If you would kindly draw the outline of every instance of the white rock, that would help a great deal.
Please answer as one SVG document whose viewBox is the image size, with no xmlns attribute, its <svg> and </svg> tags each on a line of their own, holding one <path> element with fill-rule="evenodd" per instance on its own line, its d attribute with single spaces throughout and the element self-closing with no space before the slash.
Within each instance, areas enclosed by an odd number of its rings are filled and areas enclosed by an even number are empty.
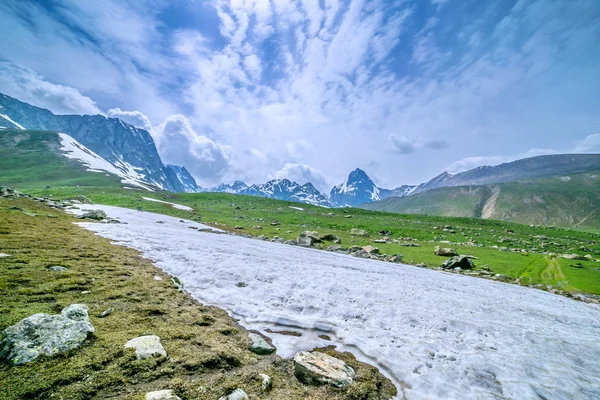
<svg viewBox="0 0 600 400">
<path fill-rule="evenodd" d="M 160 341 L 160 337 L 153 335 L 148 335 L 135 338 L 128 341 L 124 346 L 126 348 L 131 348 L 135 349 L 137 359 L 144 359 L 149 358 L 155 355 L 159 355 L 167 358 L 167 354 Z"/>
<path fill-rule="evenodd" d="M 230 395 L 220 397 L 219 400 L 249 400 L 248 396 L 247 395 L 244 391 L 240 389 L 236 389 L 236 390 L 229 394 Z"/>
<path fill-rule="evenodd" d="M 0 253 L 0 258 L 8 257 L 12 257 L 10 256 L 12 255 L 4 253 Z"/>
<path fill-rule="evenodd" d="M 172 394 L 172 390 L 162 390 L 158 391 L 148 392 L 146 395 L 146 400 L 181 400 L 181 398 L 176 395 Z"/>
<path fill-rule="evenodd" d="M 352 384 L 355 371 L 343 361 L 323 353 L 316 352 L 301 352 L 295 355 L 294 360 L 294 373 L 299 380 L 307 384 L 329 384 L 341 388 L 347 387 Z"/>
<path fill-rule="evenodd" d="M 271 390 L 272 386 L 272 381 L 270 377 L 270 376 L 261 373 L 261 374 L 258 375 L 260 376 L 262 380 L 261 389 L 262 392 L 267 392 Z"/>
</svg>

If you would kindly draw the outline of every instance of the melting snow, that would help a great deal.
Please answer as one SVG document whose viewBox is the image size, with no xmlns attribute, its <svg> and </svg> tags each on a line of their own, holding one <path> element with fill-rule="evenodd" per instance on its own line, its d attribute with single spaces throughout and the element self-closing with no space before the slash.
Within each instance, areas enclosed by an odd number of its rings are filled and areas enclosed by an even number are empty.
<svg viewBox="0 0 600 400">
<path fill-rule="evenodd" d="M 163 201 L 156 199 L 145 197 L 143 197 L 144 200 L 161 203 L 171 205 L 173 208 L 186 211 L 193 211 L 193 208 L 187 206 L 169 202 Z"/>
<path fill-rule="evenodd" d="M 27 129 L 23 127 L 23 126 L 16 122 L 6 115 L 2 114 L 0 114 L 0 118 L 1 117 L 10 122 L 19 128 L 19 129 L 23 130 Z"/>
<path fill-rule="evenodd" d="M 246 328 L 263 330 L 267 328 L 302 331 L 301 337 L 270 334 L 281 356 L 291 357 L 295 352 L 333 343 L 318 338 L 318 334 L 325 333 L 332 337 L 334 344 L 377 366 L 390 376 L 407 399 L 600 399 L 600 308 L 537 290 L 475 278 L 407 266 L 354 258 L 350 256 L 227 235 L 216 235 L 187 229 L 192 222 L 180 223 L 178 218 L 105 206 L 94 206 L 129 224 L 81 223 L 85 227 L 122 244 L 140 250 L 166 272 L 177 276 L 192 295 L 201 301 L 228 309 Z M 174 246 L 166 238 L 178 238 Z M 238 287 L 237 282 L 245 282 L 248 287 Z"/>
<path fill-rule="evenodd" d="M 138 174 L 133 167 L 126 163 L 122 162 L 121 169 L 117 167 L 87 148 L 70 136 L 63 133 L 59 133 L 63 154 L 67 158 L 79 160 L 88 167 L 88 171 L 97 172 L 109 172 L 123 178 L 121 182 L 127 184 L 140 187 L 150 191 L 154 191 L 149 186 L 140 181 L 141 175 Z"/>
</svg>

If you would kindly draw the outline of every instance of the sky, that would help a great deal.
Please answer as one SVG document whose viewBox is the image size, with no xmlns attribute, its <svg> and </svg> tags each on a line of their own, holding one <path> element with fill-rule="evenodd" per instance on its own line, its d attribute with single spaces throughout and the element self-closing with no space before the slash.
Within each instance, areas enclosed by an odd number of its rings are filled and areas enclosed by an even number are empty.
<svg viewBox="0 0 600 400">
<path fill-rule="evenodd" d="M 283 0 L 3 0 L 0 4 L 0 92 L 60 114 L 100 114 L 121 119 L 151 131 L 164 162 L 185 166 L 203 187 L 238 179 L 257 184 L 273 178 L 289 178 L 301 184 L 310 181 L 323 192 L 344 181 L 351 170 L 362 167 L 382 188 L 421 183 L 444 171 L 454 173 L 481 165 L 496 164 L 533 155 L 569 152 L 600 152 L 600 0 L 403 0 L 397 1 Z"/>
</svg>

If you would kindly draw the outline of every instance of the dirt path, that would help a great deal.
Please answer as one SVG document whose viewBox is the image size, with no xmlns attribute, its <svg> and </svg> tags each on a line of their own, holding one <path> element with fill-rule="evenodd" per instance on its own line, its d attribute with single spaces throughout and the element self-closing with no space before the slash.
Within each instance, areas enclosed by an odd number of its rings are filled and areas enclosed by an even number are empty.
<svg viewBox="0 0 600 400">
<path fill-rule="evenodd" d="M 552 281 L 561 282 L 566 281 L 566 278 L 559 263 L 556 259 L 550 259 L 547 267 L 541 274 L 543 279 L 546 280 L 551 281 L 551 283 L 555 283 Z"/>
</svg>

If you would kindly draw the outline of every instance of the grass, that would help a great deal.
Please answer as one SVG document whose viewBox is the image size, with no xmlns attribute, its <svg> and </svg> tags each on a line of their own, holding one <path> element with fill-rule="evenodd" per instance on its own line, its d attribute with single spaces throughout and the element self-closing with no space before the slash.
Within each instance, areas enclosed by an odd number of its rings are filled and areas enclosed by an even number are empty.
<svg viewBox="0 0 600 400">
<path fill-rule="evenodd" d="M 246 331 L 221 309 L 201 305 L 173 285 L 170 278 L 133 250 L 118 246 L 75 225 L 73 217 L 46 207 L 41 203 L 23 199 L 15 200 L 1 199 L 0 204 L 0 251 L 12 256 L 0 259 L 0 331 L 35 313 L 55 314 L 72 303 L 84 303 L 90 308 L 90 319 L 97 332 L 80 348 L 54 358 L 41 358 L 27 365 L 16 367 L 0 364 L 0 398 L 5 400 L 26 399 L 142 399 L 147 391 L 171 388 L 183 399 L 216 399 L 239 386 L 252 398 L 281 399 L 387 399 L 395 393 L 393 385 L 372 367 L 356 361 L 350 354 L 337 354 L 357 370 L 358 378 L 352 390 L 342 391 L 327 387 L 312 387 L 301 384 L 292 374 L 292 363 L 274 355 L 258 356 L 247 350 L 250 343 Z M 129 339 L 146 334 L 159 335 L 169 359 L 136 360 L 132 351 L 122 349 Z M 259 373 L 267 373 L 273 380 L 273 392 L 261 395 Z M 47 269 L 54 264 L 68 267 L 67 271 L 57 272 Z M 99 314 L 111 307 L 116 311 L 106 318 L 98 318 Z M 15 210 L 9 207 L 19 207 L 25 211 Z"/>
</svg>

